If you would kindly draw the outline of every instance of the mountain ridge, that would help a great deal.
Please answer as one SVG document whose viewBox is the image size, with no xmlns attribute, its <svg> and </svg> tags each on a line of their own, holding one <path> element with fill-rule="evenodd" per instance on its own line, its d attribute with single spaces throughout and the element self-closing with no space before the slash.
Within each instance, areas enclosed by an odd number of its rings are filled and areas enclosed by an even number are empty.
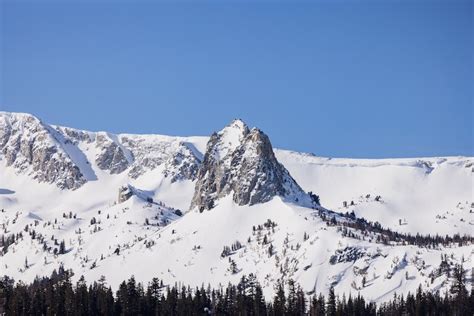
<svg viewBox="0 0 474 316">
<path fill-rule="evenodd" d="M 453 278 L 442 270 L 448 265 L 463 263 L 467 272 L 473 265 L 473 246 L 435 243 L 432 247 L 390 240 L 384 232 L 377 232 L 378 226 L 361 230 L 362 218 L 402 234 L 443 235 L 471 235 L 474 219 L 472 158 L 453 157 L 364 160 L 336 158 L 331 159 L 273 148 L 267 136 L 257 129 L 249 129 L 242 138 L 230 137 L 223 142 L 227 147 L 214 159 L 212 154 L 216 142 L 206 137 L 174 137 L 154 135 L 112 134 L 82 131 L 48 124 L 64 151 L 72 156 L 87 181 L 76 189 L 62 189 L 54 182 L 36 181 L 29 172 L 8 166 L 5 156 L 0 154 L 0 242 L 7 241 L 0 249 L 0 270 L 20 281 L 31 282 L 36 276 L 48 275 L 60 265 L 73 270 L 75 281 L 83 274 L 90 283 L 104 275 L 112 288 L 116 289 L 122 279 L 133 274 L 138 280 L 147 281 L 155 275 L 168 284 L 183 281 L 190 286 L 210 283 L 213 287 L 238 282 L 242 274 L 252 273 L 258 276 L 267 297 L 272 297 L 276 283 L 291 278 L 300 283 L 306 294 L 318 292 L 326 293 L 332 285 L 340 293 L 360 292 L 369 300 L 381 302 L 398 293 L 414 292 L 419 285 L 429 290 L 447 291 Z M 198 183 L 203 179 L 206 156 L 217 164 L 207 166 L 229 177 L 220 196 L 209 195 L 216 200 L 212 209 L 200 212 L 198 207 L 189 210 Z M 264 180 L 274 173 L 282 175 L 274 183 L 282 184 L 286 169 L 297 187 L 293 192 L 309 197 L 305 192 L 311 191 L 319 196 L 321 207 L 288 198 L 278 190 L 269 190 Z M 120 147 L 109 145 L 117 141 L 126 150 L 114 158 Z M 97 135 L 105 137 L 104 146 L 97 146 Z M 67 253 L 58 253 L 61 241 L 66 245 Z M 108 154 L 103 157 L 103 148 L 112 148 Z M 253 183 L 263 183 L 257 191 Z M 253 195 L 259 203 L 250 203 Z"/>
</svg>

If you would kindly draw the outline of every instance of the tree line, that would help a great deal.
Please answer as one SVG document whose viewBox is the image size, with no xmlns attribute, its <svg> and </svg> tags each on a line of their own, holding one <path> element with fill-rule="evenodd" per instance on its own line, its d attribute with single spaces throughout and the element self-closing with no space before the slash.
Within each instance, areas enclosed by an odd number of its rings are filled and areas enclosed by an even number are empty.
<svg viewBox="0 0 474 316">
<path fill-rule="evenodd" d="M 107 284 L 104 277 L 88 285 L 82 276 L 74 285 L 71 280 L 72 272 L 61 267 L 49 277 L 36 278 L 31 284 L 16 282 L 7 276 L 0 279 L 0 312 L 4 312 L 8 315 L 175 315 L 308 315 L 312 316 L 361 315 L 472 315 L 474 311 L 474 287 L 469 294 L 466 284 L 466 271 L 459 265 L 454 268 L 452 287 L 445 295 L 422 290 L 421 285 L 414 294 L 409 293 L 406 297 L 402 295 L 394 295 L 392 299 L 378 306 L 360 295 L 338 296 L 331 287 L 327 297 L 321 294 L 309 296 L 291 279 L 284 283 L 277 283 L 273 300 L 265 301 L 262 287 L 253 274 L 243 276 L 237 285 L 230 284 L 225 287 L 212 288 L 203 286 L 194 288 L 182 285 L 165 285 L 161 280 L 154 278 L 146 285 L 136 281 L 134 277 L 122 282 L 115 294 Z"/>
<path fill-rule="evenodd" d="M 419 247 L 435 249 L 439 248 L 440 246 L 447 247 L 455 246 L 459 247 L 474 244 L 474 236 L 466 234 L 462 235 L 457 233 L 451 236 L 447 235 L 443 236 L 437 235 L 423 235 L 418 233 L 414 235 L 407 233 L 401 233 L 384 227 L 378 222 L 369 221 L 362 217 L 357 217 L 353 211 L 350 213 L 337 213 L 330 211 L 319 210 L 317 215 L 325 221 L 328 226 L 338 226 L 341 233 L 344 236 L 361 240 L 366 240 L 387 245 L 391 244 L 400 245 L 414 245 Z M 353 229 L 354 231 L 347 230 L 349 228 Z M 336 218 L 337 214 L 340 218 Z"/>
</svg>

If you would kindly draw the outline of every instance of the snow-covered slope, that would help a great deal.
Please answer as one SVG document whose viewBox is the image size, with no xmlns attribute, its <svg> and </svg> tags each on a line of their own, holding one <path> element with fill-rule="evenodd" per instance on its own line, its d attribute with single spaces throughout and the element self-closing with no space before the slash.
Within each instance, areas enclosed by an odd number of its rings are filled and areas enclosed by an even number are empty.
<svg viewBox="0 0 474 316">
<path fill-rule="evenodd" d="M 403 232 L 434 234 L 472 233 L 474 229 L 474 216 L 472 212 L 474 199 L 474 159 L 470 157 L 454 157 L 395 159 L 356 159 L 324 158 L 283 150 L 276 150 L 277 159 L 283 163 L 302 187 L 320 194 L 322 205 L 339 212 L 355 212 L 357 216 L 380 222 L 384 226 Z M 379 201 L 374 200 L 379 195 Z M 347 207 L 343 206 L 346 201 Z"/>
<path fill-rule="evenodd" d="M 377 233 L 365 233 L 353 228 L 341 227 L 341 222 L 355 222 L 326 211 L 352 212 L 397 231 L 429 234 L 472 234 L 474 226 L 473 201 L 473 158 L 453 157 L 441 158 L 368 160 L 319 158 L 311 155 L 273 149 L 266 135 L 257 129 L 249 129 L 238 119 L 211 137 L 176 137 L 156 135 L 134 135 L 84 131 L 46 124 L 31 115 L 0 112 L 0 231 L 9 246 L 0 250 L 0 273 L 29 282 L 37 275 L 47 275 L 61 263 L 74 270 L 76 279 L 82 274 L 90 281 L 104 275 L 113 287 L 133 273 L 139 281 L 147 281 L 156 276 L 171 284 L 178 281 L 193 285 L 209 282 L 215 286 L 236 281 L 245 273 L 256 273 L 265 287 L 266 294 L 271 295 L 275 281 L 292 277 L 302 285 L 307 293 L 326 291 L 334 284 L 337 291 L 358 292 L 375 301 L 389 299 L 394 291 L 405 293 L 422 284 L 425 288 L 446 290 L 450 281 L 441 267 L 447 263 L 462 262 L 467 270 L 474 266 L 472 243 L 459 248 L 455 245 L 426 248 L 409 245 L 380 243 Z M 194 196 L 213 197 L 213 207 L 189 209 Z M 306 191 L 312 191 L 319 195 L 323 208 L 310 201 Z M 334 216 L 340 224 L 334 225 L 326 222 Z M 210 182 L 207 174 L 214 174 L 214 179 Z M 71 182 L 71 172 L 78 176 Z"/>
</svg>

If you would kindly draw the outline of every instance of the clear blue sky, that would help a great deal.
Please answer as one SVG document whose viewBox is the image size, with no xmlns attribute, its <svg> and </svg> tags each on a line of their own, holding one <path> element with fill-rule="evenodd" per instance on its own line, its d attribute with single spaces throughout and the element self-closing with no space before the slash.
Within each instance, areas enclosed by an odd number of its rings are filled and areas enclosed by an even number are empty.
<svg viewBox="0 0 474 316">
<path fill-rule="evenodd" d="M 203 1 L 198 4 L 189 2 L 113 1 L 23 1 L 1 0 L 1 73 L 0 110 L 30 112 L 47 122 L 86 129 L 136 133 L 155 133 L 177 135 L 208 135 L 237 117 L 264 130 L 270 137 L 274 146 L 334 157 L 401 157 L 406 156 L 473 155 L 473 2 L 456 0 L 434 1 L 266 1 Z"/>
</svg>

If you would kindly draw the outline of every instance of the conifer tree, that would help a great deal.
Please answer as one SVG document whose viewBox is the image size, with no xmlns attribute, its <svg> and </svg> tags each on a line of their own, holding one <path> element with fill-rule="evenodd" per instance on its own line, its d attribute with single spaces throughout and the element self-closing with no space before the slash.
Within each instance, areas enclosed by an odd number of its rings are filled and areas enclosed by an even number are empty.
<svg viewBox="0 0 474 316">
<path fill-rule="evenodd" d="M 285 315 L 286 311 L 286 300 L 283 283 L 278 281 L 276 293 L 274 300 L 274 315 L 278 316 L 283 315 Z"/>
<path fill-rule="evenodd" d="M 336 299 L 334 289 L 332 286 L 329 291 L 328 299 L 327 304 L 327 315 L 330 316 L 335 316 L 336 314 Z"/>
</svg>

